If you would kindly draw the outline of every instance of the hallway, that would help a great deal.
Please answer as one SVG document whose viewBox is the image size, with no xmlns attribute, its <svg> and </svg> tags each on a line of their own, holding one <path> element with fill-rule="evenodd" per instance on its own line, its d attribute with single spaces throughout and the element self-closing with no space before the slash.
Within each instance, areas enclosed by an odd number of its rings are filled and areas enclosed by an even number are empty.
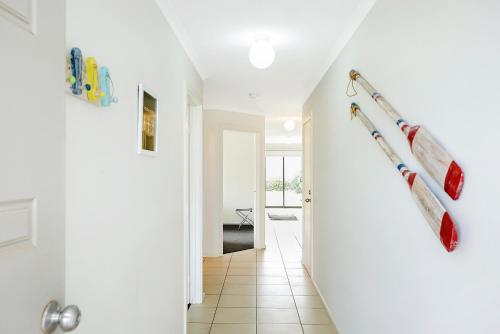
<svg viewBox="0 0 500 334">
<path fill-rule="evenodd" d="M 204 290 L 206 294 L 203 304 L 192 306 L 188 312 L 188 334 L 256 334 L 278 334 L 282 333 L 293 334 L 337 334 L 307 272 L 301 267 L 301 249 L 294 232 L 296 222 L 280 221 L 266 221 L 266 250 L 248 250 L 225 255 L 217 258 L 204 258 Z"/>
</svg>

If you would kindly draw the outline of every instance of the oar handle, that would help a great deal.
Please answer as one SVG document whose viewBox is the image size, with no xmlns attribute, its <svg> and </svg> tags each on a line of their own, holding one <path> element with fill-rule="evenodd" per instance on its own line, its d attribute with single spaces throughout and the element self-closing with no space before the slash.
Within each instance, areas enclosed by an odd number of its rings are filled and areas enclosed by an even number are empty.
<svg viewBox="0 0 500 334">
<path fill-rule="evenodd" d="M 365 126 L 372 136 L 382 149 L 387 156 L 393 163 L 394 165 L 407 181 L 411 173 L 407 167 L 402 161 L 396 153 L 395 153 L 375 127 L 374 125 L 362 111 L 356 103 L 351 103 L 351 115 L 358 117 Z"/>
<path fill-rule="evenodd" d="M 401 129 L 407 135 L 406 131 L 410 129 L 409 128 L 404 120 L 401 116 L 389 102 L 378 92 L 375 89 L 359 72 L 355 70 L 351 70 L 349 74 L 351 80 L 358 82 L 367 92 L 372 98 L 391 118 Z"/>
</svg>

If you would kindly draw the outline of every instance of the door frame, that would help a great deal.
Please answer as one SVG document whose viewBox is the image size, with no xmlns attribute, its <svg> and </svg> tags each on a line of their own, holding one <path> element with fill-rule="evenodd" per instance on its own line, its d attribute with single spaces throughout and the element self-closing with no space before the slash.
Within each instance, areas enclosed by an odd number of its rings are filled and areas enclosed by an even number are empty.
<svg viewBox="0 0 500 334">
<path fill-rule="evenodd" d="M 200 95 L 191 91 L 185 81 L 184 85 L 185 91 L 182 125 L 183 124 L 183 204 L 184 246 L 184 290 L 185 296 L 183 306 L 185 310 L 185 319 L 184 323 L 187 324 L 187 308 L 185 304 L 197 304 L 202 303 L 203 295 L 203 272 L 202 268 L 203 264 L 202 244 L 203 236 L 203 124 L 202 101 Z"/>
<path fill-rule="evenodd" d="M 310 112 L 303 118 L 302 125 L 302 133 L 303 157 L 302 161 L 303 167 L 303 185 L 306 177 L 305 169 L 306 161 L 304 152 L 308 149 L 309 155 L 309 182 L 311 194 L 307 194 L 307 189 L 303 186 L 303 198 L 302 196 L 303 204 L 303 236 L 302 261 L 307 269 L 307 264 L 304 259 L 308 259 L 310 260 L 308 271 L 311 278 L 314 278 L 314 239 L 313 235 L 314 231 L 314 216 L 313 212 L 314 208 L 314 181 L 314 173 L 313 138 L 312 132 L 313 130 L 313 123 L 312 112 Z M 306 233 L 305 214 L 305 200 L 308 196 L 312 200 L 309 204 L 310 209 L 309 210 L 309 224 L 307 224 L 309 228 L 308 234 Z M 309 123 L 310 129 L 309 146 L 306 149 L 305 137 L 305 133 L 304 129 L 307 123 Z M 308 236 L 309 240 L 305 240 L 306 236 Z M 308 248 L 304 246 L 308 244 Z"/>
<path fill-rule="evenodd" d="M 254 248 L 259 249 L 265 248 L 265 138 L 264 134 L 259 132 L 244 125 L 224 123 L 220 125 L 218 129 L 219 147 L 218 165 L 219 209 L 220 224 L 217 224 L 219 229 L 218 234 L 219 238 L 218 247 L 218 254 L 223 256 L 223 224 L 222 220 L 223 214 L 223 135 L 224 131 L 237 131 L 255 134 L 256 162 L 256 181 L 255 206 L 254 241 Z"/>
</svg>

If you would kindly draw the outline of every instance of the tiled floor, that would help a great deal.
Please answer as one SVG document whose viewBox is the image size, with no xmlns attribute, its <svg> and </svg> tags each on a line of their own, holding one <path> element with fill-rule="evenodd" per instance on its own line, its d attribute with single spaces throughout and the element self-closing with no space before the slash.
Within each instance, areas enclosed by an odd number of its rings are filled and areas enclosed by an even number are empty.
<svg viewBox="0 0 500 334">
<path fill-rule="evenodd" d="M 301 266 L 301 248 L 290 222 L 276 222 L 268 221 L 266 225 L 266 250 L 248 250 L 230 254 L 217 258 L 204 258 L 204 285 L 205 297 L 202 305 L 192 305 L 188 313 L 188 334 L 333 334 L 337 333 L 307 273 Z"/>
</svg>

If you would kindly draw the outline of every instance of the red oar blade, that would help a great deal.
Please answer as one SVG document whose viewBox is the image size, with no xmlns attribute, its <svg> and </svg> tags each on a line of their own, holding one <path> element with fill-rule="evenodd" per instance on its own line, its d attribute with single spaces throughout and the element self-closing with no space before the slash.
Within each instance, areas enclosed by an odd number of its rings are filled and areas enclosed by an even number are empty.
<svg viewBox="0 0 500 334">
<path fill-rule="evenodd" d="M 460 166 L 456 163 L 448 152 L 421 126 L 414 126 L 409 129 L 408 134 L 408 139 L 412 152 L 419 161 L 434 179 L 446 192 L 452 199 L 457 200 L 460 196 L 464 181 L 464 174 Z"/>
<path fill-rule="evenodd" d="M 456 247 L 458 243 L 458 233 L 456 227 L 449 214 L 445 211 L 441 224 L 440 235 L 440 239 L 442 243 L 448 252 L 452 252 Z"/>
<path fill-rule="evenodd" d="M 445 178 L 445 182 L 444 186 L 445 190 L 453 200 L 457 200 L 460 196 L 463 187 L 464 181 L 464 174 L 460 166 L 454 161 L 452 161 L 449 167 Z"/>
<path fill-rule="evenodd" d="M 445 248 L 448 252 L 452 252 L 456 247 L 458 243 L 458 231 L 451 217 L 420 176 L 415 174 L 411 176 L 412 181 L 410 185 L 413 197 L 422 213 L 428 222 L 430 226 Z"/>
</svg>

